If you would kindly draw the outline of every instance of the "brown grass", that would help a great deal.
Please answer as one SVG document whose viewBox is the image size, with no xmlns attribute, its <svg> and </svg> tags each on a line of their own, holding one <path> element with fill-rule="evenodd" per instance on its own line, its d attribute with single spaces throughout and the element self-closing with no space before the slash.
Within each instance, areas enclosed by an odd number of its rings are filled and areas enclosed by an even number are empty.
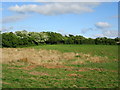
<svg viewBox="0 0 120 90">
<path fill-rule="evenodd" d="M 54 50 L 39 50 L 31 49 L 15 48 L 3 48 L 2 51 L 2 63 L 6 63 L 17 62 L 25 62 L 35 64 L 41 64 L 45 63 L 54 64 L 52 63 L 57 64 L 62 64 L 63 59 L 64 60 L 68 60 L 73 59 L 75 54 L 73 53 L 62 53 L 58 51 Z"/>
<path fill-rule="evenodd" d="M 49 76 L 49 74 L 47 73 L 40 72 L 34 71 L 33 72 L 29 72 L 29 74 L 36 75 L 45 76 Z"/>
<path fill-rule="evenodd" d="M 66 59 L 67 60 L 70 60 L 75 59 L 75 61 L 70 62 L 73 64 L 85 64 L 87 62 L 97 63 L 101 63 L 106 62 L 108 58 L 107 57 L 93 56 L 92 56 L 89 54 L 78 53 L 70 52 L 63 53 L 56 50 L 38 50 L 31 48 L 26 48 L 28 49 L 24 48 L 2 48 L 1 47 L 0 52 L 2 52 L 2 57 L 1 57 L 3 65 L 5 62 L 6 64 L 9 63 L 14 63 L 19 65 L 20 63 L 20 66 L 23 62 L 26 63 L 30 64 L 30 66 L 28 67 L 23 67 L 23 69 L 29 70 L 33 68 L 31 65 L 33 65 L 35 67 L 34 65 L 41 65 L 47 68 L 69 68 L 67 67 L 62 65 L 66 62 L 67 63 Z"/>
<path fill-rule="evenodd" d="M 2 82 L 2 84 L 11 84 L 7 82 L 6 82 Z"/>
<path fill-rule="evenodd" d="M 76 61 L 73 61 L 72 64 L 85 64 L 86 62 L 97 63 L 104 63 L 108 61 L 108 57 L 94 56 L 92 56 L 89 54 L 78 53 L 75 55 L 80 57 L 77 57 Z"/>
<path fill-rule="evenodd" d="M 72 73 L 74 74 L 69 74 L 66 76 L 72 76 L 77 77 L 75 76 L 79 77 L 82 77 L 83 75 Z"/>
<path fill-rule="evenodd" d="M 27 70 L 31 70 L 37 67 L 37 65 L 28 65 L 30 66 L 19 68 L 22 69 Z"/>
<path fill-rule="evenodd" d="M 30 65 L 26 67 L 8 67 L 8 69 L 22 69 L 27 70 L 31 70 L 37 67 L 37 65 L 33 64 L 35 65 Z"/>
<path fill-rule="evenodd" d="M 70 69 L 74 67 L 68 66 L 60 65 L 48 64 L 44 64 L 41 66 L 43 66 L 47 68 L 63 68 L 68 69 L 69 68 Z"/>
</svg>

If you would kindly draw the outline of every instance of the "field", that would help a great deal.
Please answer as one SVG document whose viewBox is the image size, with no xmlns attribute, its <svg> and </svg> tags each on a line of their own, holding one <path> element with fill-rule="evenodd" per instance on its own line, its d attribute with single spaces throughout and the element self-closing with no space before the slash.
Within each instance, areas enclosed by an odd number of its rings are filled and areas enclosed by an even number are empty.
<svg viewBox="0 0 120 90">
<path fill-rule="evenodd" d="M 21 48 L 2 48 L 2 67 L 2 87 L 5 88 L 118 88 L 118 46 L 116 45 L 42 45 L 38 46 L 34 46 Z"/>
</svg>

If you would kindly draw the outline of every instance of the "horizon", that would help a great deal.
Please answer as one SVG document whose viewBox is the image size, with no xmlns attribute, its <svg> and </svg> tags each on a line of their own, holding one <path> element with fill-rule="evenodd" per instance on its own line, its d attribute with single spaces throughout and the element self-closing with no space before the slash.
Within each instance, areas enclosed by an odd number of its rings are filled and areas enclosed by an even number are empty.
<svg viewBox="0 0 120 90">
<path fill-rule="evenodd" d="M 78 35 L 68 34 L 63 34 L 59 32 L 47 31 L 42 31 L 46 33 L 47 32 L 59 33 L 60 34 L 64 37 L 67 36 L 69 37 L 69 35 L 77 36 L 81 36 L 87 39 L 92 38 L 90 39 L 103 38 L 111 39 L 120 38 L 118 36 L 113 38 L 107 37 L 97 37 L 93 38 L 89 37 L 86 37 L 82 35 Z M 1 34 L 6 33 L 11 33 L 12 32 L 14 35 L 16 31 L 5 31 L 7 32 L 1 32 Z M 43 33 L 41 32 L 36 32 L 38 31 L 35 32 L 34 30 L 33 32 L 38 33 Z M 29 33 L 30 32 L 31 32 L 33 31 L 29 31 L 25 30 L 26 31 Z M 23 30 L 18 30 L 21 31 L 25 31 Z"/>
</svg>

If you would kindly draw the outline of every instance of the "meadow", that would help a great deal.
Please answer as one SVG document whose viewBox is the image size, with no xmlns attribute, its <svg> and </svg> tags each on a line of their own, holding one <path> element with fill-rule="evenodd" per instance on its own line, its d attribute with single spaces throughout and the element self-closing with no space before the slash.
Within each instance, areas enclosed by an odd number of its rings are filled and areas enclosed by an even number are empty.
<svg viewBox="0 0 120 90">
<path fill-rule="evenodd" d="M 40 46 L 35 46 L 20 48 L 2 48 L 3 53 L 2 74 L 2 88 L 118 88 L 118 81 L 119 83 L 118 76 L 118 45 L 38 45 Z"/>
</svg>

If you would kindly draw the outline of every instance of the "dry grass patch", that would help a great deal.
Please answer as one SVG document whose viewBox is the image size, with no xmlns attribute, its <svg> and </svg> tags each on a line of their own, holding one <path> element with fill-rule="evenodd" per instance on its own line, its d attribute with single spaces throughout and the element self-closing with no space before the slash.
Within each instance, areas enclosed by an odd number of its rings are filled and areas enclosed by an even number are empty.
<svg viewBox="0 0 120 90">
<path fill-rule="evenodd" d="M 50 64 L 44 64 L 41 66 L 44 66 L 46 68 L 66 68 L 64 69 L 69 68 L 70 69 L 74 67 L 68 66 L 61 65 L 59 64 L 60 65 Z"/>
<path fill-rule="evenodd" d="M 2 84 L 11 84 L 7 82 L 3 82 L 2 80 Z"/>
<path fill-rule="evenodd" d="M 77 59 L 74 61 L 70 63 L 75 64 L 85 64 L 86 62 L 99 63 L 104 63 L 108 61 L 108 57 L 94 56 L 93 56 L 89 54 L 78 53 L 76 54 L 77 58 L 76 56 Z"/>
<path fill-rule="evenodd" d="M 102 63 L 107 62 L 108 58 L 106 57 L 96 56 L 92 56 L 94 57 L 90 57 L 85 60 L 91 62 L 96 63 Z"/>
<path fill-rule="evenodd" d="M 65 66 L 62 65 L 68 62 L 65 60 L 70 60 L 74 59 L 77 61 L 72 61 L 72 64 L 85 64 L 87 62 L 97 63 L 101 63 L 106 62 L 108 58 L 106 57 L 95 56 L 91 56 L 90 54 L 77 53 L 71 52 L 63 53 L 59 51 L 55 50 L 38 50 L 31 48 L 32 49 L 28 48 L 27 49 L 25 48 L 2 48 L 2 61 L 3 65 L 5 63 L 14 63 L 18 65 L 20 64 L 21 66 L 21 62 L 27 63 L 31 65 L 32 64 L 39 65 L 41 65 L 48 68 L 69 68 Z M 32 68 L 31 66 L 30 67 L 22 68 L 28 70 Z"/>
<path fill-rule="evenodd" d="M 77 61 L 72 62 L 72 64 L 85 64 L 85 61 L 79 60 L 75 60 Z"/>
<path fill-rule="evenodd" d="M 30 65 L 26 67 L 8 67 L 8 69 L 22 69 L 27 70 L 31 70 L 37 67 L 37 65 L 33 64 L 34 65 Z"/>
<path fill-rule="evenodd" d="M 49 76 L 49 74 L 47 73 L 40 72 L 34 71 L 33 72 L 29 72 L 29 74 L 36 75 L 45 76 Z"/>
<path fill-rule="evenodd" d="M 30 65 L 30 66 L 19 68 L 22 69 L 27 70 L 31 70 L 37 67 L 37 65 Z"/>
<path fill-rule="evenodd" d="M 66 76 L 70 76 L 77 77 L 75 76 L 79 77 L 83 77 L 83 75 L 72 73 L 74 74 L 69 74 Z"/>
<path fill-rule="evenodd" d="M 73 53 L 62 53 L 58 51 L 54 50 L 38 50 L 32 49 L 16 48 L 3 48 L 2 51 L 2 61 L 3 63 L 18 62 L 25 62 L 35 64 L 51 63 L 54 64 L 52 63 L 57 64 L 62 64 L 62 61 L 65 60 L 69 60 L 74 58 L 75 54 Z"/>
<path fill-rule="evenodd" d="M 99 68 L 89 68 L 85 67 L 87 68 L 68 68 L 64 70 L 69 71 L 76 71 L 80 72 L 93 71 L 97 71 L 101 72 L 105 71 L 116 72 L 118 71 L 105 70 L 107 69 Z"/>
<path fill-rule="evenodd" d="M 104 69 L 100 68 L 81 68 L 78 70 L 77 71 L 83 72 L 84 71 L 88 71 L 92 70 L 97 71 L 106 71 Z"/>
</svg>

